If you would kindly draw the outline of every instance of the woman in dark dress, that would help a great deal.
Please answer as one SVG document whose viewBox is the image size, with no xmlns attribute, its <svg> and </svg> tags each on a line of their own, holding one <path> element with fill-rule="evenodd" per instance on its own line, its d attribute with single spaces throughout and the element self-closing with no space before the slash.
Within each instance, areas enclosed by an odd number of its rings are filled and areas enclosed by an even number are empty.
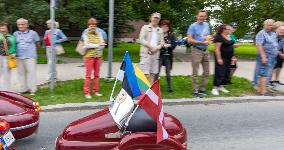
<svg viewBox="0 0 284 150">
<path fill-rule="evenodd" d="M 175 48 L 176 47 L 175 38 L 171 32 L 170 31 L 170 21 L 168 20 L 162 20 L 160 24 L 161 27 L 164 33 L 164 39 L 165 43 L 160 51 L 160 55 L 159 72 L 160 72 L 162 66 L 165 66 L 166 72 L 167 84 L 167 88 L 168 92 L 173 92 L 171 81 L 171 72 L 173 61 L 173 51 Z"/>
<path fill-rule="evenodd" d="M 233 47 L 235 42 L 230 37 L 231 29 L 230 31 L 230 26 L 225 24 L 218 27 L 216 35 L 214 39 L 215 47 L 215 70 L 214 83 L 214 87 L 211 92 L 214 95 L 219 95 L 219 92 L 228 93 L 230 92 L 228 90 L 224 88 L 224 85 L 228 84 L 230 77 L 230 66 L 231 60 L 234 54 L 234 47 Z"/>
</svg>

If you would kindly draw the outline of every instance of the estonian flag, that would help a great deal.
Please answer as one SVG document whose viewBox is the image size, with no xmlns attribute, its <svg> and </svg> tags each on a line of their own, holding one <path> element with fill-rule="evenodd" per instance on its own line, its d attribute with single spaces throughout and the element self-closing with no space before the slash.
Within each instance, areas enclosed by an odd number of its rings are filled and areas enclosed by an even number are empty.
<svg viewBox="0 0 284 150">
<path fill-rule="evenodd" d="M 123 126 L 127 118 L 124 116 L 128 116 L 132 112 L 134 107 L 134 103 L 133 98 L 140 96 L 141 94 L 137 81 L 134 69 L 128 52 L 125 53 L 124 59 L 120 68 L 120 70 L 116 78 L 121 81 L 122 81 L 122 88 L 118 94 L 115 98 L 114 102 L 111 109 L 110 108 L 110 113 L 111 113 L 115 122 L 121 127 Z"/>
<path fill-rule="evenodd" d="M 128 52 L 126 52 L 126 53 L 118 74 L 116 79 L 122 81 L 122 88 L 133 98 L 134 98 L 141 95 L 141 94 L 137 81 L 133 65 Z"/>
</svg>

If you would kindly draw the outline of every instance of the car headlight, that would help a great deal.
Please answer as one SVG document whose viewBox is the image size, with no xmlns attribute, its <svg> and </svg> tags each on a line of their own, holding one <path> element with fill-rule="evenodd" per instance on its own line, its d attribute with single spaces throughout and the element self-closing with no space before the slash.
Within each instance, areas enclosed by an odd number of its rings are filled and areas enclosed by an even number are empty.
<svg viewBox="0 0 284 150">
<path fill-rule="evenodd" d="M 34 102 L 33 101 L 34 108 L 35 106 L 35 111 L 37 112 L 41 112 L 42 108 L 41 110 L 40 105 L 38 101 Z"/>
</svg>

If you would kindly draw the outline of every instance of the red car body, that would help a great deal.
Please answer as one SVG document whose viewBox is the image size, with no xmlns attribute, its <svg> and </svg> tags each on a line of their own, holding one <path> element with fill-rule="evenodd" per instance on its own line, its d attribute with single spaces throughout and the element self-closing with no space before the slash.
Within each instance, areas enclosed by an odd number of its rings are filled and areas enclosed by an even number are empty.
<svg viewBox="0 0 284 150">
<path fill-rule="evenodd" d="M 132 131 L 121 132 L 123 129 L 120 128 L 114 120 L 110 112 L 110 108 L 105 109 L 95 113 L 73 122 L 66 127 L 63 132 L 57 137 L 56 142 L 56 150 L 118 150 L 133 150 L 137 149 L 150 150 L 154 149 L 157 150 L 186 150 L 187 146 L 187 136 L 186 129 L 182 125 L 178 119 L 173 116 L 169 114 L 165 113 L 165 123 L 166 129 L 169 134 L 170 138 L 156 145 L 157 136 L 156 132 L 147 131 L 131 132 Z M 137 126 L 148 126 L 143 120 L 140 125 Z"/>
<path fill-rule="evenodd" d="M 0 119 L 2 118 L 8 122 L 10 126 L 10 129 L 15 138 L 18 139 L 26 137 L 31 135 L 37 131 L 39 123 L 39 114 L 40 113 L 35 110 L 39 108 L 39 106 L 35 106 L 33 101 L 30 99 L 19 94 L 14 93 L 12 92 L 0 91 Z"/>
</svg>

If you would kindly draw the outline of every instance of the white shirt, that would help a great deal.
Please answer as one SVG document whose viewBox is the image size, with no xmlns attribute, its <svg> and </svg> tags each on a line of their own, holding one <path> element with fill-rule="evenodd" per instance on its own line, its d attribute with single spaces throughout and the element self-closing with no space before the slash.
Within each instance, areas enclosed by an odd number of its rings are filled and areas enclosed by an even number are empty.
<svg viewBox="0 0 284 150">
<path fill-rule="evenodd" d="M 150 42 L 152 47 L 157 47 L 158 45 L 158 37 L 157 26 L 156 28 L 152 28 L 151 42 Z"/>
</svg>

